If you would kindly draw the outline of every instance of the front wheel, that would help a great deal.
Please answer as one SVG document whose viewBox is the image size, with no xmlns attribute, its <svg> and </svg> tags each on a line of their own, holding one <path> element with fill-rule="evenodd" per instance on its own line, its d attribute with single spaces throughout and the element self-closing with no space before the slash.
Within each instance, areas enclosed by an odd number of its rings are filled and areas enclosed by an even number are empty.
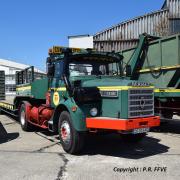
<svg viewBox="0 0 180 180">
<path fill-rule="evenodd" d="M 3 115 L 1 108 L 0 110 L 0 115 Z"/>
<path fill-rule="evenodd" d="M 67 111 L 64 111 L 60 114 L 58 127 L 59 131 L 59 137 L 63 148 L 67 153 L 74 154 L 78 153 L 82 150 L 84 143 L 84 134 L 82 132 L 78 132 L 73 126 L 72 121 L 70 115 Z"/>
<path fill-rule="evenodd" d="M 146 133 L 142 133 L 140 134 L 121 134 L 122 140 L 126 142 L 129 142 L 136 143 L 142 140 L 146 135 Z"/>
</svg>

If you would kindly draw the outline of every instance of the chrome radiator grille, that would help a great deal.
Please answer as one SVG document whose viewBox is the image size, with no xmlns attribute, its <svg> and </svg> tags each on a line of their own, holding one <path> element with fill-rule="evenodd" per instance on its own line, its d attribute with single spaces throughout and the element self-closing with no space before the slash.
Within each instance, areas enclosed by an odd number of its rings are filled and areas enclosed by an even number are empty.
<svg viewBox="0 0 180 180">
<path fill-rule="evenodd" d="M 154 96 L 153 89 L 129 89 L 128 94 L 128 116 L 129 118 L 144 117 L 153 116 L 154 114 Z"/>
</svg>

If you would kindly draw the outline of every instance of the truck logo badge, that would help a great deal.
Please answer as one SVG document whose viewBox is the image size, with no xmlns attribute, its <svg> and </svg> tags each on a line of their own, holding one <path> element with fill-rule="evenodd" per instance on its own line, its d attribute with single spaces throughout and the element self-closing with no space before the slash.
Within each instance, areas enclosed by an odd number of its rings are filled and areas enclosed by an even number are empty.
<svg viewBox="0 0 180 180">
<path fill-rule="evenodd" d="M 103 97 L 107 97 L 114 98 L 118 97 L 118 91 L 100 91 L 101 96 Z"/>
<path fill-rule="evenodd" d="M 140 105 L 141 109 L 144 109 L 145 103 L 144 97 L 140 97 Z"/>
<path fill-rule="evenodd" d="M 55 92 L 53 96 L 53 103 L 57 106 L 59 104 L 60 96 L 59 98 L 59 93 L 57 92 Z"/>
</svg>

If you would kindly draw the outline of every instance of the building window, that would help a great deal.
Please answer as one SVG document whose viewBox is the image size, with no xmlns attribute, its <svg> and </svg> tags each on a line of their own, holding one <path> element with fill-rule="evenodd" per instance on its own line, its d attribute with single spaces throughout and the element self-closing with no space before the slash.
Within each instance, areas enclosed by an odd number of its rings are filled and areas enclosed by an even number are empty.
<svg viewBox="0 0 180 180">
<path fill-rule="evenodd" d="M 17 91 L 16 90 L 16 85 L 14 84 L 7 84 L 6 83 L 5 88 L 6 93 L 13 92 Z"/>
<path fill-rule="evenodd" d="M 5 78 L 6 81 L 15 81 L 15 75 L 6 75 Z"/>
</svg>

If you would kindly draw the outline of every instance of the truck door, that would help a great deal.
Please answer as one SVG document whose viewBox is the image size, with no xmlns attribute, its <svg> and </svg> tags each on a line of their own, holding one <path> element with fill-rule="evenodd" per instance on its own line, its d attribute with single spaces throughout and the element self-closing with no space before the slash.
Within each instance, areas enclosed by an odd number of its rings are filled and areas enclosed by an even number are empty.
<svg viewBox="0 0 180 180">
<path fill-rule="evenodd" d="M 50 87 L 51 101 L 51 106 L 55 107 L 56 106 L 59 104 L 61 98 L 63 93 L 65 90 L 64 83 L 62 79 L 63 69 L 64 64 L 63 60 L 61 60 L 54 63 L 54 76 L 51 81 L 50 85 L 49 89 Z"/>
</svg>

